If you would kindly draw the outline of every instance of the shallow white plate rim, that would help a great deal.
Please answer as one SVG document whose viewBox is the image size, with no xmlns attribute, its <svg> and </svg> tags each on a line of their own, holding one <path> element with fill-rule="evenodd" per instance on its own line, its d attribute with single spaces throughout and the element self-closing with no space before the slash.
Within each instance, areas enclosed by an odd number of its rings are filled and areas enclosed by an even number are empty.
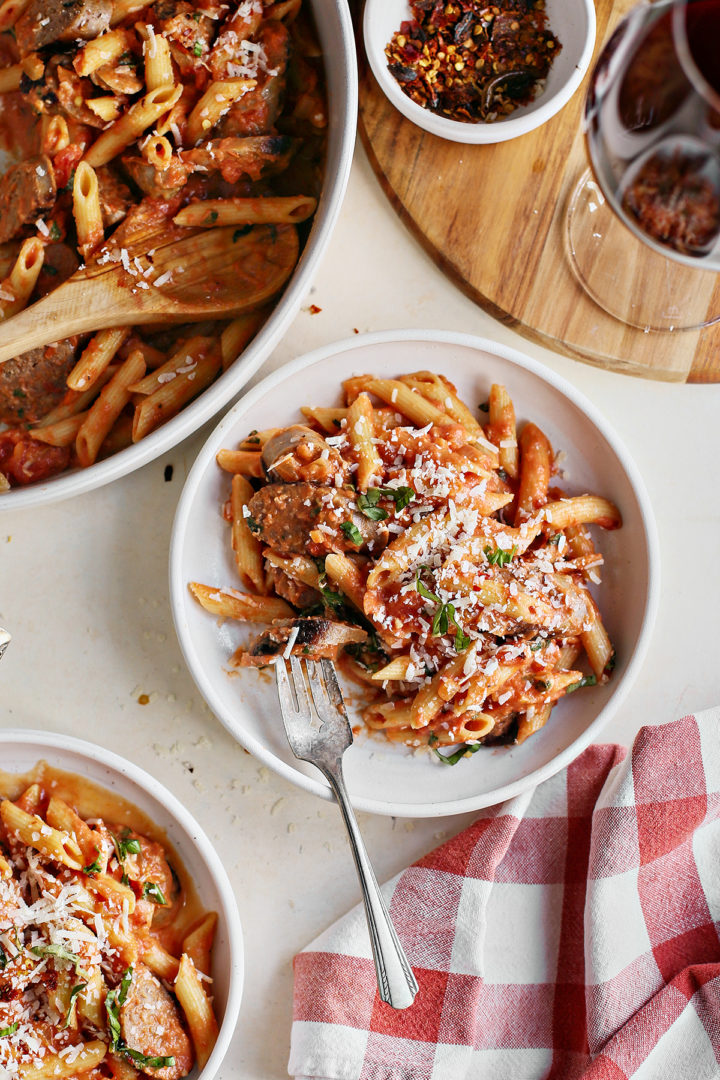
<svg viewBox="0 0 720 1080">
<path fill-rule="evenodd" d="M 234 960 L 229 971 L 227 1002 L 217 1041 L 210 1057 L 204 1068 L 198 1072 L 198 1080 L 213 1080 L 226 1054 L 237 1024 L 243 990 L 244 974 L 244 948 L 241 922 L 235 896 L 223 863 L 206 834 L 191 814 L 169 790 L 143 769 L 112 751 L 75 736 L 35 729 L 12 728 L 0 731 L 0 744 L 28 743 L 37 745 L 40 753 L 45 748 L 67 751 L 95 761 L 126 777 L 162 804 L 192 837 L 200 856 L 208 865 L 222 900 L 227 921 L 229 952 Z"/>
<path fill-rule="evenodd" d="M 267 376 L 236 403 L 219 423 L 201 449 L 183 488 L 172 528 L 169 565 L 171 606 L 177 637 L 187 666 L 198 688 L 218 719 L 249 752 L 293 784 L 331 801 L 334 796 L 324 782 L 304 775 L 276 757 L 251 735 L 245 732 L 240 736 L 230 721 L 225 720 L 211 681 L 193 654 L 191 640 L 184 620 L 183 603 L 187 585 L 182 572 L 182 549 L 185 530 L 209 457 L 214 455 L 238 415 L 250 412 L 256 402 L 293 375 L 333 356 L 367 346 L 415 340 L 468 347 L 499 356 L 533 373 L 552 386 L 585 413 L 613 447 L 636 495 L 642 514 L 648 562 L 648 588 L 641 630 L 621 684 L 593 722 L 570 744 L 550 761 L 517 780 L 496 789 L 492 799 L 472 797 L 441 803 L 383 803 L 350 793 L 352 803 L 359 810 L 401 817 L 430 817 L 464 813 L 503 802 L 551 777 L 578 756 L 612 717 L 626 697 L 646 654 L 659 603 L 659 542 L 653 510 L 641 475 L 620 437 L 588 398 L 555 372 L 514 348 L 483 337 L 442 330 L 401 329 L 354 336 L 319 348 L 296 359 Z"/>
</svg>

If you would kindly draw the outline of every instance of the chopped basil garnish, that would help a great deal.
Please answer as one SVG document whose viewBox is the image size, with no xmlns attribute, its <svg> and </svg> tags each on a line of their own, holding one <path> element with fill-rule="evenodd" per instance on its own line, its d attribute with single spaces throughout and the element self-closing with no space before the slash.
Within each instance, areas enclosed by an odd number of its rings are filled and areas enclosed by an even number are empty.
<svg viewBox="0 0 720 1080">
<path fill-rule="evenodd" d="M 494 565 L 502 567 L 511 562 L 517 551 L 517 546 L 515 546 L 509 551 L 498 549 L 493 550 L 490 546 L 485 546 L 484 551 L 490 565 Z"/>
<path fill-rule="evenodd" d="M 548 545 L 552 545 L 557 546 L 559 543 L 560 539 L 563 534 L 558 532 L 552 535 L 547 541 Z"/>
<path fill-rule="evenodd" d="M 4 970 L 8 963 L 8 958 L 4 948 L 0 944 L 0 970 Z"/>
<path fill-rule="evenodd" d="M 83 867 L 83 873 L 87 875 L 92 875 L 97 874 L 101 872 L 101 865 L 98 857 L 93 862 Z"/>
<path fill-rule="evenodd" d="M 366 493 L 358 495 L 357 502 L 358 508 L 362 514 L 370 520 L 377 521 L 384 520 L 389 516 L 388 511 L 377 505 L 381 496 L 381 490 L 370 488 Z"/>
<path fill-rule="evenodd" d="M 251 232 L 253 226 L 246 225 L 234 230 L 232 240 L 234 244 L 239 239 Z"/>
<path fill-rule="evenodd" d="M 379 489 L 382 495 L 392 498 L 395 503 L 396 512 L 402 510 L 414 499 L 416 494 L 413 488 L 403 486 L 397 488 L 387 487 Z"/>
<path fill-rule="evenodd" d="M 249 516 L 244 519 L 248 527 L 252 533 L 259 533 L 262 531 L 262 527 L 258 524 L 252 516 Z"/>
<path fill-rule="evenodd" d="M 354 545 L 361 546 L 363 542 L 363 538 L 357 526 L 351 521 L 341 522 L 340 528 Z"/>
<path fill-rule="evenodd" d="M 149 899 L 158 906 L 167 906 L 167 901 L 157 883 L 150 881 L 148 881 L 143 884 L 142 894 L 143 898 Z"/>
<path fill-rule="evenodd" d="M 216 222 L 219 216 L 218 212 L 213 210 L 208 215 L 206 223 L 208 224 L 212 224 Z"/>
<path fill-rule="evenodd" d="M 203 44 L 199 41 L 195 41 L 193 48 L 193 52 L 196 57 L 200 57 L 203 52 Z"/>
<path fill-rule="evenodd" d="M 80 966 L 81 958 L 74 953 L 67 950 L 62 946 L 57 944 L 39 944 L 41 945 L 31 946 L 29 951 L 38 957 L 47 956 L 51 956 L 57 959 L 63 960 L 74 965 L 76 973 L 88 978 L 87 973 Z"/>
<path fill-rule="evenodd" d="M 616 665 L 616 654 L 614 650 L 610 656 L 606 664 L 604 669 L 604 673 L 611 673 L 614 669 Z"/>
<path fill-rule="evenodd" d="M 120 984 L 119 983 L 118 1003 L 121 1007 L 125 1002 L 133 977 L 133 965 L 130 965 L 123 974 Z"/>
<path fill-rule="evenodd" d="M 87 985 L 86 981 L 73 986 L 70 992 L 68 1007 L 62 1027 L 65 1028 L 69 1027 L 70 1020 L 75 1004 L 76 998 Z"/>
<path fill-rule="evenodd" d="M 566 688 L 566 694 L 571 693 L 583 687 L 592 686 L 596 685 L 597 679 L 593 673 L 589 675 L 585 676 L 580 680 L 574 683 L 569 684 Z"/>
<path fill-rule="evenodd" d="M 457 764 L 460 760 L 471 755 L 476 752 L 481 748 L 481 744 L 477 743 L 474 744 L 464 745 L 458 750 L 448 755 L 442 753 L 433 746 L 433 751 L 442 763 L 446 765 L 453 766 Z"/>
<path fill-rule="evenodd" d="M 0 1029 L 0 1038 L 6 1037 L 11 1035 L 15 1033 L 18 1029 L 19 1025 L 19 1021 L 14 1022 L 14 1023 L 7 1027 Z"/>
<path fill-rule="evenodd" d="M 105 1004 L 111 1040 L 110 1046 L 112 1050 L 120 1049 L 123 1045 L 121 1037 L 121 1029 L 119 1015 L 119 1007 L 124 1004 L 132 981 L 133 973 L 133 965 L 126 969 L 118 986 L 107 993 Z"/>
<path fill-rule="evenodd" d="M 139 1051 L 129 1048 L 123 1044 L 117 1048 L 122 1054 L 143 1067 L 155 1068 L 159 1069 L 161 1068 L 172 1067 L 176 1064 L 174 1056 L 160 1057 L 155 1057 L 144 1055 Z"/>
<path fill-rule="evenodd" d="M 416 588 L 422 597 L 438 604 L 439 606 L 433 618 L 432 629 L 433 636 L 441 636 L 447 634 L 450 626 L 456 630 L 454 642 L 456 652 L 462 652 L 470 643 L 470 638 L 464 632 L 456 618 L 455 609 L 453 603 L 446 603 L 428 589 L 420 579 L 420 569 L 416 573 Z"/>
</svg>

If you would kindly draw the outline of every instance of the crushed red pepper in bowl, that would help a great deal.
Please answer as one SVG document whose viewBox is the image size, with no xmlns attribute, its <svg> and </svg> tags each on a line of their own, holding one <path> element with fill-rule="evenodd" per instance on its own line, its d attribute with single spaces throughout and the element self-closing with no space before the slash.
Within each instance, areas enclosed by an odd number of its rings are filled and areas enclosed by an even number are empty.
<svg viewBox="0 0 720 1080">
<path fill-rule="evenodd" d="M 545 0 L 502 0 L 490 5 L 464 0 L 448 3 L 441 0 L 412 0 L 411 9 L 414 19 L 402 22 L 385 49 L 389 70 L 407 96 L 421 106 L 450 119 L 468 123 L 490 122 L 503 119 L 520 106 L 530 103 L 542 90 L 553 60 L 563 47 L 546 24 Z"/>
</svg>

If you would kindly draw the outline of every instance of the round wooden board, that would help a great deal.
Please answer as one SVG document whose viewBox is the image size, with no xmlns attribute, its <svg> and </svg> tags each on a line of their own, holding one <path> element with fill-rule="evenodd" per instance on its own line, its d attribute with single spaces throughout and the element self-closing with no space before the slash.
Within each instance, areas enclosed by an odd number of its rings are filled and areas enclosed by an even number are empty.
<svg viewBox="0 0 720 1080">
<path fill-rule="evenodd" d="M 705 329 L 660 334 L 644 332 L 608 315 L 580 287 L 569 265 L 564 246 L 568 200 L 588 165 L 581 127 L 581 115 L 587 78 L 566 107 L 540 129 L 512 141 L 486 146 L 457 145 L 424 132 L 402 116 L 385 98 L 367 64 L 359 30 L 358 49 L 360 60 L 360 133 L 372 164 L 391 203 L 446 274 L 486 311 L 539 343 L 576 358 L 622 372 L 673 381 L 720 382 L 720 323 Z M 597 28 L 596 54 L 620 18 L 633 6 L 632 0 L 596 0 Z M 650 271 L 623 264 L 621 277 L 628 288 L 653 289 Z M 704 311 L 720 311 L 720 275 L 707 274 L 707 294 L 697 298 Z"/>
</svg>

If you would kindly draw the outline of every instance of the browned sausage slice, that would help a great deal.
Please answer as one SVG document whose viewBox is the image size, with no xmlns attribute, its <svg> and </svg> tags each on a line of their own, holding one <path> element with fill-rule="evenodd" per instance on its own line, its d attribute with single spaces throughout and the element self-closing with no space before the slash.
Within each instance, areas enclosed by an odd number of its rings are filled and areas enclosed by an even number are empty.
<svg viewBox="0 0 720 1080">
<path fill-rule="evenodd" d="M 78 39 L 91 40 L 109 29 L 113 0 L 31 0 L 30 4 L 15 26 L 16 41 L 22 57 L 58 40 L 66 41 Z"/>
<path fill-rule="evenodd" d="M 32 223 L 46 210 L 53 206 L 56 198 L 56 184 L 51 161 L 47 155 L 42 154 L 27 159 L 9 168 L 0 179 L 0 244 L 10 240 L 27 224 Z"/>
<path fill-rule="evenodd" d="M 50 345 L 33 349 L 0 365 L 0 421 L 13 424 L 21 422 L 33 422 L 45 415 L 61 401 L 67 391 L 66 378 L 74 364 L 77 350 L 77 338 L 73 337 Z"/>
<path fill-rule="evenodd" d="M 171 1057 L 175 1059 L 174 1065 L 155 1069 L 133 1062 L 141 1071 L 160 1080 L 178 1080 L 189 1073 L 193 1064 L 193 1054 L 190 1041 L 182 1025 L 177 1007 L 171 996 L 145 965 L 139 963 L 134 967 L 132 980 L 126 999 L 120 1010 L 120 1021 L 122 1037 L 128 1047 L 148 1057 Z"/>
<path fill-rule="evenodd" d="M 294 631 L 296 631 L 290 653 L 311 660 L 325 659 L 336 660 L 341 647 L 367 640 L 367 632 L 359 627 L 318 617 L 305 617 L 282 624 L 275 624 L 256 638 L 248 650 L 239 650 L 232 659 L 233 665 L 262 667 L 284 653 Z"/>
<path fill-rule="evenodd" d="M 354 495 L 346 490 L 317 484 L 295 483 L 291 484 L 270 484 L 260 489 L 249 501 L 248 507 L 258 539 L 280 554 L 289 555 L 308 554 L 311 530 L 319 530 L 327 539 L 327 551 L 365 551 L 371 543 L 375 552 L 387 543 L 387 530 L 382 524 L 368 519 L 358 511 Z M 354 526 L 362 539 L 362 545 L 356 545 L 341 527 L 347 521 Z"/>
</svg>

